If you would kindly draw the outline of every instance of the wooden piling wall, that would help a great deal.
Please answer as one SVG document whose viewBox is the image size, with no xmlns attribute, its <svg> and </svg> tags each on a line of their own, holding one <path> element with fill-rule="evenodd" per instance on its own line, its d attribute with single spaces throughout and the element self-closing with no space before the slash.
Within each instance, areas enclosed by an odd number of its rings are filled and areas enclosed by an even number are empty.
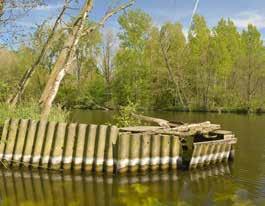
<svg viewBox="0 0 265 206">
<path fill-rule="evenodd" d="M 62 123 L 19 119 L 9 119 L 5 123 L 0 141 L 0 163 L 5 166 L 16 167 L 25 166 L 35 168 L 42 168 L 58 170 L 79 170 L 90 172 L 105 172 L 110 173 L 141 172 L 159 170 L 177 169 L 181 162 L 181 151 L 182 145 L 180 141 L 180 137 L 172 134 L 162 134 L 146 132 L 121 132 L 116 126 L 79 124 L 75 123 Z M 233 134 L 220 130 L 216 132 L 217 136 L 222 135 L 223 139 L 215 140 L 211 140 L 204 142 L 197 142 L 193 143 L 193 153 L 190 162 L 190 169 L 225 161 L 233 154 L 233 145 L 237 142 Z"/>
<path fill-rule="evenodd" d="M 114 126 L 98 125 L 91 125 L 71 123 L 60 123 L 43 121 L 27 120 L 22 119 L 20 120 L 6 120 L 0 142 L 0 160 L 7 166 L 26 166 L 40 168 L 46 168 L 58 170 L 65 169 L 80 170 L 102 172 L 104 171 L 113 172 L 114 164 L 113 144 L 115 143 L 118 135 L 118 128 Z"/>
<path fill-rule="evenodd" d="M 118 138 L 117 158 L 117 162 L 116 163 L 118 172 L 130 172 L 139 171 L 143 172 L 149 170 L 154 170 L 159 169 L 163 170 L 168 169 L 176 169 L 178 164 L 181 162 L 180 152 L 181 144 L 178 136 L 174 136 L 164 135 L 160 135 L 125 133 L 121 133 Z"/>
<path fill-rule="evenodd" d="M 199 167 L 207 166 L 211 164 L 214 164 L 222 162 L 227 162 L 230 156 L 233 151 L 232 149 L 232 145 L 236 143 L 237 139 L 232 136 L 231 138 L 227 139 L 214 141 L 200 142 L 194 143 L 194 148 L 192 156 L 190 163 L 190 169 L 195 169 Z"/>
</svg>

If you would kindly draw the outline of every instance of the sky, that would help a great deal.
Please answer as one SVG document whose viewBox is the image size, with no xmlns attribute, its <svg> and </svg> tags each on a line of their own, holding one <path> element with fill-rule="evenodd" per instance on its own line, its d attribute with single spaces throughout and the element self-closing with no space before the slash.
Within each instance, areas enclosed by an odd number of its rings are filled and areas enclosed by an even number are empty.
<svg viewBox="0 0 265 206">
<path fill-rule="evenodd" d="M 240 30 L 244 29 L 250 23 L 256 25 L 261 32 L 264 39 L 265 39 L 265 0 L 200 0 L 197 13 L 204 16 L 209 26 L 211 27 L 215 26 L 222 17 L 232 19 Z M 155 25 L 160 26 L 165 22 L 169 21 L 182 23 L 185 32 L 187 32 L 195 2 L 195 0 L 136 0 L 135 5 L 131 8 L 139 8 L 143 10 L 151 16 Z M 32 32 L 36 26 L 41 24 L 44 20 L 49 19 L 52 23 L 52 19 L 55 18 L 63 4 L 63 0 L 45 0 L 46 6 L 39 7 L 29 12 L 27 16 L 20 18 L 17 22 L 18 25 L 23 27 L 27 32 Z M 92 13 L 90 14 L 90 18 L 95 21 L 100 19 L 111 5 L 117 5 L 120 3 L 126 2 L 126 0 L 94 0 L 95 4 Z M 120 28 L 117 21 L 118 15 L 113 16 L 105 26 L 104 29 L 110 29 L 117 33 Z M 67 18 L 73 17 L 78 10 L 72 10 L 67 12 Z M 73 5 L 73 7 L 78 8 L 83 2 L 83 0 L 79 0 L 79 5 Z"/>
</svg>

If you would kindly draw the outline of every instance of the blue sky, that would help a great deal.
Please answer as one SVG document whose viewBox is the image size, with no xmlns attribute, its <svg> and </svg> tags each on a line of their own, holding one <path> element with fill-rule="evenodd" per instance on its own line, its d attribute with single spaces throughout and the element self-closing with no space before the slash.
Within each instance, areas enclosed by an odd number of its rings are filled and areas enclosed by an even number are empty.
<svg viewBox="0 0 265 206">
<path fill-rule="evenodd" d="M 200 0 L 199 8 L 197 12 L 205 17 L 209 26 L 214 26 L 220 18 L 231 18 L 241 30 L 246 27 L 249 22 L 256 25 L 262 33 L 262 34 L 265 39 L 265 0 Z M 131 8 L 140 8 L 152 16 L 155 25 L 160 25 L 167 21 L 171 21 L 175 22 L 178 21 L 182 23 L 184 27 L 187 31 L 195 0 L 136 0 L 136 4 Z M 44 20 L 56 16 L 63 4 L 63 0 L 46 0 L 47 6 L 40 7 L 33 10 L 25 17 L 18 20 L 18 25 L 23 26 L 26 31 L 32 31 L 32 27 L 34 28 L 36 24 L 40 24 Z M 95 0 L 95 3 L 93 11 L 90 16 L 91 19 L 98 20 L 106 11 L 111 5 L 123 2 L 126 0 Z M 108 29 L 110 28 L 116 32 L 119 30 L 119 26 L 117 22 L 118 14 L 109 20 L 105 27 Z M 75 14 L 74 10 L 67 13 L 70 16 Z M 81 5 L 83 0 L 81 0 L 79 5 Z"/>
</svg>

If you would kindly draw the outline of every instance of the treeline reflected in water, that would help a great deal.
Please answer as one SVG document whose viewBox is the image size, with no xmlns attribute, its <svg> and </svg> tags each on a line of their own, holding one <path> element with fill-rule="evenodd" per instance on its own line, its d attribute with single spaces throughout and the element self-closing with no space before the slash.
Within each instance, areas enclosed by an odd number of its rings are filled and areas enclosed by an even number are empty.
<svg viewBox="0 0 265 206">
<path fill-rule="evenodd" d="M 47 206 L 52 205 L 87 205 L 145 205 L 197 205 L 198 201 L 205 201 L 210 198 L 204 195 L 210 190 L 225 187 L 229 194 L 234 194 L 226 180 L 230 175 L 230 170 L 228 165 L 222 165 L 212 168 L 182 173 L 166 173 L 146 174 L 135 176 L 123 176 L 119 177 L 105 176 L 77 175 L 67 175 L 55 173 L 48 173 L 40 171 L 14 171 L 1 169 L 0 174 L 0 185 L 1 205 L 23 206 L 32 205 L 36 206 L 43 205 Z M 190 198 L 195 194 L 199 194 L 198 198 Z M 194 204 L 188 201 L 190 200 L 194 201 Z"/>
</svg>

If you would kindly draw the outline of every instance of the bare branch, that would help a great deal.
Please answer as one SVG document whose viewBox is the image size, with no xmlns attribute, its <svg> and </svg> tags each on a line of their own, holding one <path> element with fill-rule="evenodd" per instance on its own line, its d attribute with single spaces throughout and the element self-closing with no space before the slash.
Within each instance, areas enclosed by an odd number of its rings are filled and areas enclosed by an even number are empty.
<svg viewBox="0 0 265 206">
<path fill-rule="evenodd" d="M 120 11 L 125 9 L 131 6 L 135 3 L 135 0 L 130 0 L 130 1 L 117 7 L 113 9 L 108 11 L 105 16 L 104 15 L 100 21 L 83 32 L 82 36 L 86 35 L 103 26 L 104 26 L 105 22 L 112 16 L 119 12 Z"/>
</svg>

